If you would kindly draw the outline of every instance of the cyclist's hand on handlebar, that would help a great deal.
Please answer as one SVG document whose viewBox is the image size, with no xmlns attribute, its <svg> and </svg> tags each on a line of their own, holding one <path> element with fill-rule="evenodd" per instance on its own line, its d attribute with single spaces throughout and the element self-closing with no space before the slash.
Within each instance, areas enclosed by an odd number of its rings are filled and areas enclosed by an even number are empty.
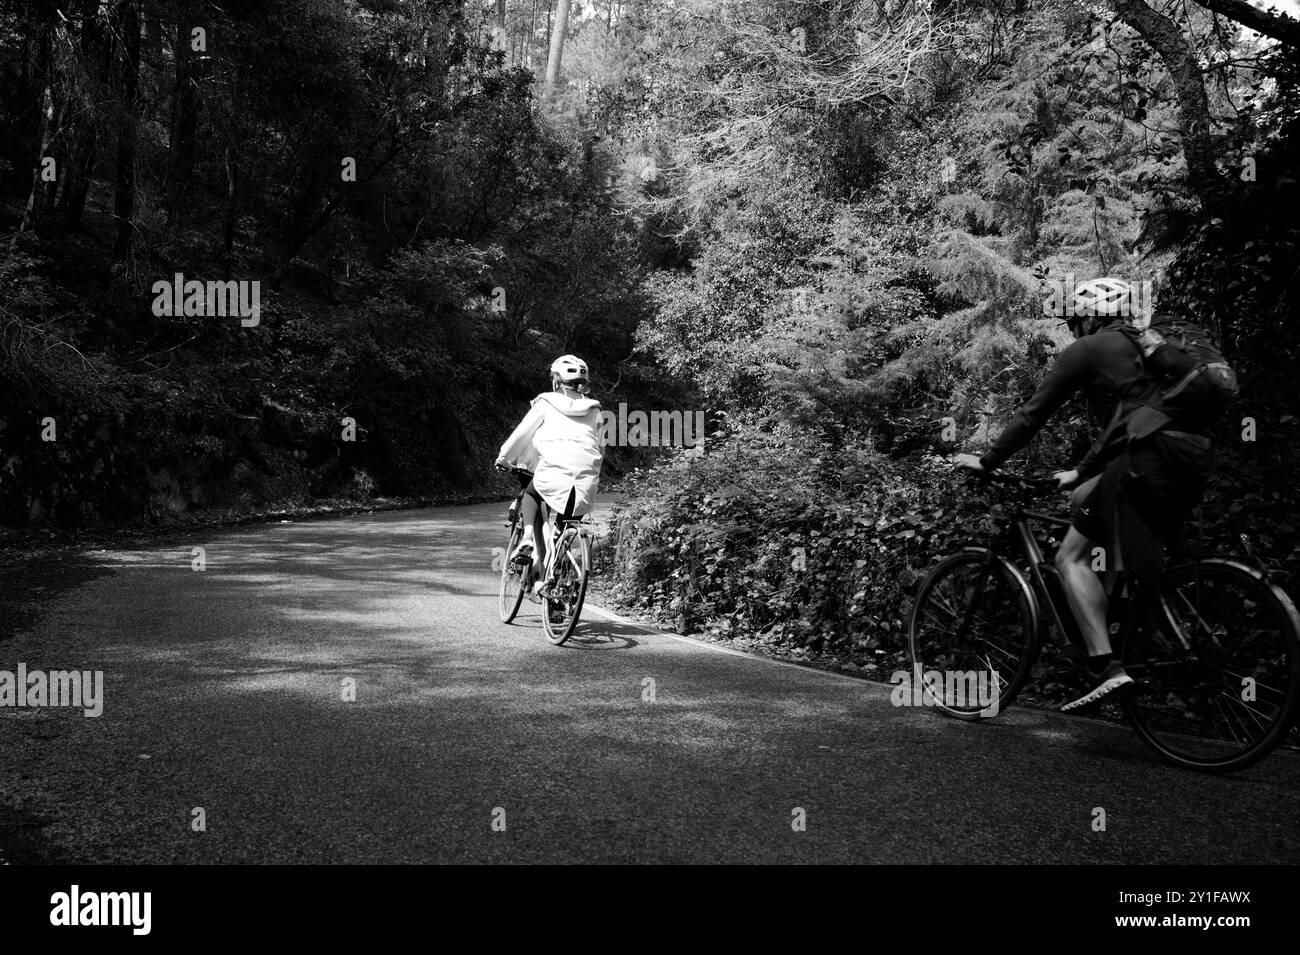
<svg viewBox="0 0 1300 955">
<path fill-rule="evenodd" d="M 1073 470 L 1054 472 L 1051 477 L 1057 482 L 1058 489 L 1064 490 L 1075 486 L 1079 480 L 1079 473 L 1077 469 L 1071 469 Z"/>
<path fill-rule="evenodd" d="M 498 458 L 494 464 L 495 469 L 499 471 L 506 472 L 510 470 L 510 467 L 504 458 Z"/>
<path fill-rule="evenodd" d="M 951 456 L 950 461 L 955 467 L 964 468 L 980 474 L 986 474 L 988 473 L 982 464 L 979 456 L 968 453 L 959 453 Z"/>
</svg>

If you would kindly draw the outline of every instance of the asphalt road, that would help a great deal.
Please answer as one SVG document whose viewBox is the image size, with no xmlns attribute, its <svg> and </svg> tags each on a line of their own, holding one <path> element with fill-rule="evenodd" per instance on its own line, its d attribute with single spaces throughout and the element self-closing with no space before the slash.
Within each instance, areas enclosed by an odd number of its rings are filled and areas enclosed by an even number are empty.
<svg viewBox="0 0 1300 955">
<path fill-rule="evenodd" d="M 104 712 L 97 720 L 68 709 L 0 709 L 0 861 L 88 863 L 654 862 L 1241 863 L 1300 861 L 1300 759 L 1285 752 L 1242 774 L 1215 778 L 1164 767 L 1126 728 L 1019 707 L 977 726 L 890 704 L 888 687 L 748 657 L 591 613 L 568 647 L 547 645 L 531 604 L 514 627 L 498 623 L 492 547 L 502 545 L 501 504 L 261 526 L 175 544 L 90 554 L 100 573 L 51 599 L 40 619 L 0 644 L 0 668 L 103 670 Z M 205 547 L 206 570 L 192 570 L 193 546 Z M 345 700 L 345 680 L 355 680 L 355 700 Z"/>
</svg>

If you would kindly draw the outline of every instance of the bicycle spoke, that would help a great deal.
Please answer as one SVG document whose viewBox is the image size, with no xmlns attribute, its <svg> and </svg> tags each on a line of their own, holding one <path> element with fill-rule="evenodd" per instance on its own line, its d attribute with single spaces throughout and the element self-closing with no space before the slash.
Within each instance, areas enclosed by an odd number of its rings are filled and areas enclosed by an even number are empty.
<svg viewBox="0 0 1300 955">
<path fill-rule="evenodd" d="M 1019 659 L 1018 656 L 1005 648 L 991 642 L 986 639 L 982 641 L 985 647 L 992 651 L 1001 655 L 1006 660 L 1010 660 L 1013 664 Z"/>
<path fill-rule="evenodd" d="M 1231 716 L 1232 711 L 1223 705 L 1223 701 L 1216 696 L 1213 700 L 1214 705 L 1223 715 L 1223 724 L 1228 733 L 1231 734 L 1232 741 L 1239 743 L 1248 742 L 1251 738 L 1249 734 L 1239 731 Z"/>
<path fill-rule="evenodd" d="M 1124 658 L 1142 678 L 1144 689 L 1127 708 L 1142 737 L 1171 762 L 1195 768 L 1236 769 L 1260 757 L 1281 739 L 1296 705 L 1298 663 L 1294 609 L 1288 613 L 1259 576 L 1231 565 L 1210 562 L 1181 571 L 1194 577 L 1180 581 L 1167 581 L 1162 599 L 1169 612 L 1166 620 L 1139 619 L 1127 637 Z"/>
<path fill-rule="evenodd" d="M 1249 706 L 1232 694 L 1220 689 L 1219 694 L 1227 700 L 1232 706 L 1228 711 L 1247 715 L 1254 721 L 1257 728 L 1266 731 L 1270 724 L 1268 720 L 1260 718 L 1255 708 Z"/>
<path fill-rule="evenodd" d="M 1254 685 L 1257 701 L 1262 702 L 1262 698 L 1265 694 L 1276 700 L 1275 706 L 1280 706 L 1286 697 L 1286 691 L 1282 686 L 1263 682 L 1257 674 L 1248 674 L 1244 676 L 1225 668 L 1225 672 L 1234 678 L 1234 682 L 1239 685 L 1247 678 L 1254 680 Z"/>
<path fill-rule="evenodd" d="M 959 616 L 961 612 L 956 606 L 949 604 L 944 605 L 940 608 L 944 610 L 951 616 L 955 618 Z M 937 587 L 933 595 L 933 596 L 940 600 L 945 600 L 945 595 L 939 592 Z"/>
<path fill-rule="evenodd" d="M 1187 610 L 1195 617 L 1195 621 L 1199 623 L 1204 634 L 1216 647 L 1220 644 L 1214 635 L 1214 627 L 1206 622 L 1204 616 L 1199 609 L 1199 601 L 1195 604 L 1180 591 L 1177 595 L 1182 602 L 1187 605 Z"/>
<path fill-rule="evenodd" d="M 956 555 L 929 576 L 918 594 L 910 622 L 909 640 L 914 668 L 945 673 L 988 673 L 996 680 L 999 701 L 1011 702 L 1020 682 L 1027 677 L 1032 655 L 1027 607 L 1020 599 L 1010 570 L 986 555 Z M 947 714 L 976 719 L 988 708 L 973 701 L 939 700 L 935 701 Z"/>
</svg>

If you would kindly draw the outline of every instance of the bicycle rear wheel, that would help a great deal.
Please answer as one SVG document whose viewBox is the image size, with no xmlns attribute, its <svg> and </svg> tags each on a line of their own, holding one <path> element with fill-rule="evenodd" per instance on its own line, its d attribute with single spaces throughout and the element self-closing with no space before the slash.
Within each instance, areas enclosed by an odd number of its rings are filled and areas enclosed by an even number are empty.
<svg viewBox="0 0 1300 955">
<path fill-rule="evenodd" d="M 992 717 L 1011 704 L 1027 679 L 1039 648 L 1040 628 L 1036 597 L 1021 573 L 1007 561 L 987 551 L 970 550 L 946 557 L 925 577 L 914 603 L 909 624 L 909 644 L 913 667 L 913 698 L 956 718 L 970 720 Z"/>
<path fill-rule="evenodd" d="M 1281 742 L 1297 716 L 1300 697 L 1300 617 L 1287 594 L 1252 569 L 1229 561 L 1208 560 L 1171 567 L 1162 580 L 1158 600 L 1150 596 L 1137 605 L 1125 624 L 1121 657 L 1126 670 L 1139 685 L 1123 699 L 1124 709 L 1138 735 L 1165 760 L 1181 767 L 1213 772 L 1233 771 L 1255 763 Z"/>
<path fill-rule="evenodd" d="M 499 602 L 499 616 L 503 623 L 510 623 L 517 614 L 525 593 L 527 582 L 527 568 L 512 562 L 511 557 L 523 534 L 522 524 L 516 519 L 511 525 L 511 531 L 504 555 L 500 581 Z"/>
<path fill-rule="evenodd" d="M 574 527 L 568 527 L 561 535 L 557 544 L 552 565 L 555 569 L 549 595 L 545 598 L 543 610 L 544 627 L 549 643 L 561 646 L 573 633 L 577 625 L 585 597 L 590 569 L 590 558 L 586 536 Z"/>
</svg>

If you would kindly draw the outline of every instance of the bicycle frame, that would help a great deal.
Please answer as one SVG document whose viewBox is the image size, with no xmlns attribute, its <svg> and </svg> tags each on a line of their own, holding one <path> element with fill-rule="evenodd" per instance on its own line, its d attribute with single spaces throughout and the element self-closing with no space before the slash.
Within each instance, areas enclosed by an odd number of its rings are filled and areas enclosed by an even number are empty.
<svg viewBox="0 0 1300 955">
<path fill-rule="evenodd" d="M 1045 602 L 1056 626 L 1054 643 L 1060 646 L 1086 646 L 1055 566 L 1045 556 L 1031 525 L 1034 521 L 1068 529 L 1072 522 L 1061 517 L 1017 507 L 1012 518 L 1015 539 L 1029 564 L 1032 589 L 1037 603 Z M 1192 644 L 1164 595 L 1155 594 L 1162 630 L 1186 651 Z M 1120 653 L 1136 616 L 1128 611 L 1116 613 L 1120 598 L 1116 593 L 1110 596 L 1108 610 L 1110 620 L 1121 624 L 1114 640 L 1116 653 Z M 1123 600 L 1131 610 L 1141 606 L 1141 593 L 1133 593 Z"/>
<path fill-rule="evenodd" d="M 1232 558 L 1184 556 L 1166 567 L 1158 582 L 1123 569 L 1107 600 L 1107 621 L 1114 657 L 1128 672 L 1134 687 L 1116 698 L 1138 736 L 1171 765 L 1211 772 L 1228 772 L 1253 764 L 1282 742 L 1290 726 L 1300 720 L 1300 614 L 1285 592 L 1258 570 Z M 997 713 L 1034 679 L 1034 663 L 1046 640 L 1044 618 L 1056 622 L 1052 640 L 1078 668 L 1087 646 L 1046 541 L 1072 525 L 1069 519 L 1025 506 L 1031 501 L 1006 501 L 993 510 L 997 531 L 992 540 L 943 557 L 920 584 L 909 620 L 909 643 L 914 667 L 922 667 L 931 658 L 980 665 L 1009 678 L 995 711 L 938 703 L 949 716 L 976 721 Z M 1023 492 L 1053 491 L 1044 479 L 1005 478 Z M 993 601 L 992 616 L 984 614 L 987 601 Z M 1012 622 L 1004 616 L 1014 603 Z"/>
<path fill-rule="evenodd" d="M 537 591 L 531 598 L 536 602 L 540 596 L 543 605 L 543 625 L 549 642 L 557 646 L 564 644 L 572 635 L 578 623 L 588 584 L 590 569 L 591 532 L 583 516 L 568 516 L 558 513 L 540 498 L 536 521 L 549 526 L 549 533 L 534 526 L 535 555 L 545 548 L 544 576 Z M 533 474 L 525 469 L 515 467 L 510 469 L 523 486 L 510 507 L 508 524 L 512 529 L 511 540 L 519 531 L 520 510 Z M 533 561 L 529 560 L 526 567 L 520 568 L 521 584 L 525 591 L 530 591 L 539 583 L 533 571 Z M 564 583 L 569 567 L 576 571 L 576 588 Z M 507 570 L 502 569 L 502 609 L 505 605 Z M 557 606 L 563 611 L 563 618 L 557 621 L 554 615 Z M 501 609 L 502 620 L 508 623 L 512 619 Z"/>
<path fill-rule="evenodd" d="M 570 526 L 576 528 L 579 534 L 589 537 L 590 531 L 584 516 L 565 518 L 557 515 L 553 521 L 554 509 L 543 500 L 538 509 L 537 523 L 540 527 L 534 526 L 534 532 L 546 535 L 544 539 L 548 564 L 550 562 L 566 529 Z M 514 522 L 522 520 L 520 512 L 526 490 L 520 489 L 508 511 L 509 516 L 508 527 Z"/>
<path fill-rule="evenodd" d="M 1070 528 L 1071 522 L 1067 519 L 1036 511 L 1029 511 L 1017 506 L 1012 519 L 1015 537 L 1029 565 L 1035 597 L 1045 601 L 1057 626 L 1055 633 L 1061 634 L 1061 639 L 1053 640 L 1060 645 L 1083 645 L 1082 635 L 1064 592 L 1059 576 L 1054 565 L 1046 559 L 1032 528 L 1032 522 L 1036 521 L 1058 527 Z"/>
</svg>

